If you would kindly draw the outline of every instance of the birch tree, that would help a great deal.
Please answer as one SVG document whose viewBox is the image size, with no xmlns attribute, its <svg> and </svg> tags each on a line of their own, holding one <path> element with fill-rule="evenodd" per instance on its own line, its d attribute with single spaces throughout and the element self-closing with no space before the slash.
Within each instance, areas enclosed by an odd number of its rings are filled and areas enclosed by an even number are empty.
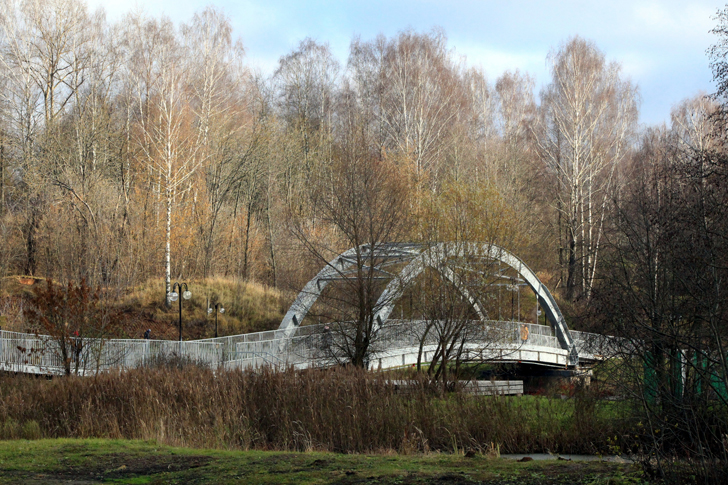
<svg viewBox="0 0 728 485">
<path fill-rule="evenodd" d="M 720 107 L 716 101 L 703 94 L 699 94 L 691 98 L 685 99 L 671 110 L 671 133 L 675 138 L 674 142 L 677 148 L 687 157 L 691 157 L 698 153 L 719 149 L 719 140 L 714 136 L 716 128 L 714 120 L 719 111 Z"/>
<path fill-rule="evenodd" d="M 245 182 L 251 159 L 258 149 L 260 138 L 255 111 L 251 106 L 256 98 L 255 86 L 243 64 L 244 49 L 240 40 L 233 39 L 231 21 L 215 8 L 209 7 L 194 16 L 191 22 L 181 27 L 188 62 L 190 101 L 196 122 L 200 147 L 200 158 L 205 160 L 204 173 L 209 209 L 204 223 L 203 260 L 203 276 L 207 276 L 212 269 L 219 219 L 224 207 L 233 200 L 233 213 L 237 213 L 241 185 Z M 244 252 L 247 267 L 247 248 Z M 250 213 L 246 224 L 250 227 Z"/>
<path fill-rule="evenodd" d="M 200 132 L 194 129 L 192 112 L 189 99 L 186 64 L 183 50 L 173 26 L 168 19 L 151 20 L 138 15 L 127 17 L 128 28 L 126 38 L 129 88 L 133 96 L 132 100 L 137 118 L 134 133 L 134 142 L 137 147 L 141 161 L 158 181 L 159 194 L 164 204 L 164 265 L 166 293 L 170 293 L 171 279 L 171 259 L 172 215 L 175 204 L 182 196 L 181 189 L 189 188 L 188 183 L 204 160 Z"/>
<path fill-rule="evenodd" d="M 555 185 L 555 202 L 559 223 L 559 258 L 562 268 L 566 268 L 566 277 L 562 279 L 568 300 L 583 295 L 588 300 L 596 275 L 610 188 L 618 181 L 618 168 L 629 152 L 632 135 L 636 126 L 638 98 L 636 88 L 622 76 L 619 63 L 607 63 L 602 52 L 591 42 L 575 37 L 549 55 L 552 81 L 541 93 L 542 104 L 539 123 L 536 129 L 538 153 L 553 177 Z"/>
<path fill-rule="evenodd" d="M 427 171 L 437 172 L 443 151 L 448 146 L 450 129 L 456 119 L 465 99 L 457 72 L 457 67 L 446 47 L 447 38 L 441 30 L 423 35 L 405 31 L 389 42 L 384 59 L 384 76 L 386 80 L 382 110 L 383 123 L 390 147 L 411 158 L 415 173 L 420 177 Z"/>
<path fill-rule="evenodd" d="M 300 165 L 288 168 L 291 186 L 299 190 L 308 182 L 317 159 L 330 158 L 331 127 L 334 101 L 340 67 L 327 44 L 320 44 L 308 38 L 300 43 L 296 50 L 281 58 L 273 80 L 276 90 L 276 105 L 281 117 L 286 123 L 289 135 L 298 139 Z M 299 205 L 303 198 L 298 198 Z"/>
<path fill-rule="evenodd" d="M 484 163 L 485 176 L 511 204 L 516 204 L 524 188 L 528 183 L 527 174 L 530 162 L 527 152 L 529 151 L 529 137 L 536 111 L 536 105 L 533 94 L 534 80 L 526 73 L 507 71 L 497 79 L 494 86 L 478 86 L 474 97 L 479 101 L 476 105 L 478 135 L 487 127 L 488 136 L 480 136 L 479 151 Z"/>
<path fill-rule="evenodd" d="M 363 43 L 357 39 L 352 43 L 349 64 L 354 89 L 365 110 L 374 121 L 369 123 L 384 151 L 397 154 L 412 165 L 412 171 L 421 179 L 426 173 L 437 174 L 453 141 L 451 136 L 453 125 L 458 123 L 460 114 L 468 107 L 465 86 L 460 76 L 460 65 L 455 62 L 453 52 L 447 49 L 447 39 L 443 31 L 436 30 L 427 34 L 421 34 L 410 31 L 402 32 L 395 38 L 389 39 L 381 36 L 371 42 Z"/>
</svg>

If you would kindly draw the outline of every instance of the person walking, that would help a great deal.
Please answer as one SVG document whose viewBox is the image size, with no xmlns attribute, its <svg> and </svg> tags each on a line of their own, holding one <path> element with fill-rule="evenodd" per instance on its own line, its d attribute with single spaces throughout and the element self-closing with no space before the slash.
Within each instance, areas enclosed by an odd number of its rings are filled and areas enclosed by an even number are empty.
<svg viewBox="0 0 728 485">
<path fill-rule="evenodd" d="M 80 356 L 82 351 L 83 345 L 82 339 L 80 338 L 78 330 L 74 332 L 74 337 L 72 341 L 72 345 L 73 361 L 76 362 L 80 362 Z"/>
<path fill-rule="evenodd" d="M 331 339 L 332 339 L 330 327 L 327 324 L 324 328 L 323 333 L 323 344 L 322 348 L 325 350 L 329 350 L 331 343 Z"/>
<path fill-rule="evenodd" d="M 522 324 L 520 330 L 521 341 L 525 344 L 528 340 L 530 331 L 529 330 L 528 326 L 526 324 Z"/>
</svg>

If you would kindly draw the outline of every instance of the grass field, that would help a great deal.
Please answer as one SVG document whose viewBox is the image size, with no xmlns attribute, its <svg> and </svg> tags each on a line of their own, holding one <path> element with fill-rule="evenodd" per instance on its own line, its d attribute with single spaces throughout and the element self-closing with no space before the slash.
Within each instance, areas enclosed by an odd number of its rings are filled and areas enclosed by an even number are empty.
<svg viewBox="0 0 728 485">
<path fill-rule="evenodd" d="M 55 439 L 32 441 L 22 440 L 0 441 L 0 484 L 83 484 L 106 483 L 155 484 L 223 484 L 230 483 L 263 484 L 486 484 L 538 485 L 561 484 L 617 485 L 643 483 L 638 468 L 632 465 L 601 462 L 533 461 L 525 463 L 479 455 L 468 457 L 461 455 L 435 453 L 422 455 L 376 454 L 342 454 L 313 452 L 297 453 L 254 451 L 229 451 L 174 448 L 144 441 Z"/>
</svg>

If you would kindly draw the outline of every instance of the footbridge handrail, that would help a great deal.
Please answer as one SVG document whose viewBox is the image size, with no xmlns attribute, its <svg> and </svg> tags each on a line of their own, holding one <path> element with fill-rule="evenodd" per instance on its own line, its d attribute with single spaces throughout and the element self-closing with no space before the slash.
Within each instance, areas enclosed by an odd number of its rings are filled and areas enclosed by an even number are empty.
<svg viewBox="0 0 728 485">
<path fill-rule="evenodd" d="M 276 330 L 209 339 L 186 341 L 119 339 L 75 339 L 80 353 L 70 356 L 73 369 L 78 361 L 80 374 L 87 375 L 119 368 L 125 369 L 151 365 L 174 357 L 215 368 L 248 368 L 263 365 L 305 367 L 331 365 L 339 361 L 335 352 L 336 335 L 324 331 L 325 324 L 298 327 L 293 334 Z M 471 355 L 494 360 L 526 360 L 547 365 L 564 365 L 568 354 L 561 346 L 551 327 L 532 323 L 501 321 L 479 321 L 472 324 L 481 334 L 474 334 L 466 349 Z M 47 335 L 0 331 L 0 370 L 40 374 L 61 374 L 65 371 L 57 339 Z M 388 320 L 387 324 L 379 328 L 371 359 L 395 366 L 403 365 L 415 358 L 421 344 L 425 354 L 432 352 L 437 343 L 432 337 L 421 342 L 422 330 L 427 321 Z M 596 353 L 604 353 L 605 343 L 612 337 L 573 331 L 576 344 L 583 359 L 594 359 Z M 520 328 L 525 325 L 529 328 L 528 339 L 523 342 Z"/>
</svg>

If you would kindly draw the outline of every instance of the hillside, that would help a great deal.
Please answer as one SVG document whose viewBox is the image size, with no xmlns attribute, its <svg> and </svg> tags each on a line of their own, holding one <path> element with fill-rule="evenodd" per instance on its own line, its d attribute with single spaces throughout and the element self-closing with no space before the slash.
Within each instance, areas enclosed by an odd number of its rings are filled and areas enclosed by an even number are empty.
<svg viewBox="0 0 728 485">
<path fill-rule="evenodd" d="M 217 301 L 225 309 L 224 313 L 218 313 L 218 326 L 219 336 L 268 330 L 278 326 L 286 309 L 286 299 L 280 291 L 260 284 L 221 278 L 211 278 L 187 283 L 193 298 L 182 302 L 184 340 L 213 337 L 215 332 L 215 314 L 208 314 L 208 302 L 212 307 Z M 178 339 L 179 306 L 176 301 L 169 310 L 164 304 L 164 280 L 154 279 L 127 290 L 117 297 L 107 293 L 108 301 L 122 315 L 113 326 L 113 335 L 122 338 L 142 338 L 146 329 L 152 329 L 152 339 Z M 5 290 L 0 297 L 0 325 L 4 330 L 21 331 L 30 331 L 23 316 L 23 309 L 27 307 L 27 300 L 32 295 L 35 285 L 45 284 L 44 279 L 24 277 L 5 278 Z"/>
</svg>

